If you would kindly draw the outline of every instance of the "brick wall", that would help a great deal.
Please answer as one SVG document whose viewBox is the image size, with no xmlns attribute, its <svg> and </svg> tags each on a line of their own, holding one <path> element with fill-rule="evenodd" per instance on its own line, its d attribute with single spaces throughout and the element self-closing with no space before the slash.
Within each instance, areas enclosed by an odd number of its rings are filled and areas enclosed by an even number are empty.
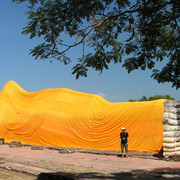
<svg viewBox="0 0 180 180">
<path fill-rule="evenodd" d="M 163 121 L 162 119 L 163 125 L 163 131 L 164 129 L 163 138 L 163 154 L 164 156 L 168 156 L 178 154 L 180 154 L 180 101 L 165 101 L 164 104 L 164 108 Z"/>
</svg>

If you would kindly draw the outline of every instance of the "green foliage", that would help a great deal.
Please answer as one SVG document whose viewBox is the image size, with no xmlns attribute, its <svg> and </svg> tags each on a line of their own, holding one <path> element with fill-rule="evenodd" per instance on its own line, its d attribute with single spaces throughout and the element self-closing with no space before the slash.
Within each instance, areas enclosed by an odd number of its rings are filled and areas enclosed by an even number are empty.
<svg viewBox="0 0 180 180">
<path fill-rule="evenodd" d="M 42 0 L 11 0 L 18 3 L 27 1 L 30 5 L 27 13 L 29 21 L 22 33 L 30 36 L 30 38 L 39 37 L 43 37 L 44 42 L 31 50 L 30 54 L 36 58 L 45 59 L 56 59 L 67 64 L 72 61 L 67 57 L 67 52 L 72 48 L 82 44 L 82 57 L 79 57 L 78 62 L 72 69 L 72 73 L 76 75 L 76 79 L 80 76 L 87 76 L 88 69 L 91 68 L 101 72 L 109 67 L 109 63 L 121 63 L 123 68 L 127 69 L 128 73 L 132 71 L 140 68 L 141 70 L 152 69 L 152 78 L 156 79 L 159 83 L 169 82 L 178 89 L 180 85 L 180 0 L 137 0 L 135 1 L 125 0 Z M 168 58 L 168 61 L 162 69 L 155 69 L 156 61 L 163 61 Z M 64 34 L 68 35 L 74 42 L 70 45 L 64 37 Z M 85 46 L 91 48 L 91 53 L 85 51 Z M 129 58 L 122 59 L 126 54 Z"/>
<path fill-rule="evenodd" d="M 176 98 L 174 98 L 169 95 L 154 95 L 156 96 L 152 96 L 148 98 L 145 96 L 141 96 L 143 97 L 137 100 L 131 99 L 129 99 L 129 102 L 143 101 L 151 101 L 161 99 L 173 100 Z"/>
<path fill-rule="evenodd" d="M 149 101 L 161 99 L 174 100 L 176 98 L 173 98 L 169 95 L 164 95 L 166 96 L 160 95 L 155 95 L 157 96 L 149 97 Z"/>
</svg>

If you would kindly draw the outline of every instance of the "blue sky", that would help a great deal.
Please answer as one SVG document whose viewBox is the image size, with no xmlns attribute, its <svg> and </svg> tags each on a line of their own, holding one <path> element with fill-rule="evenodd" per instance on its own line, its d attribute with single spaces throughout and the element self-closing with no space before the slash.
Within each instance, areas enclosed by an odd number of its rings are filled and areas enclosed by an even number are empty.
<svg viewBox="0 0 180 180">
<path fill-rule="evenodd" d="M 171 83 L 158 84 L 157 82 L 150 77 L 152 73 L 151 70 L 144 71 L 138 70 L 128 74 L 126 70 L 121 67 L 121 64 L 111 64 L 109 70 L 105 70 L 100 76 L 98 71 L 89 70 L 87 79 L 83 77 L 77 80 L 76 80 L 74 75 L 71 75 L 71 70 L 73 66 L 73 63 L 66 66 L 62 63 L 55 61 L 51 63 L 48 61 L 40 61 L 36 60 L 29 54 L 29 50 L 40 43 L 40 39 L 29 39 L 29 36 L 23 35 L 21 34 L 22 28 L 26 26 L 27 16 L 24 14 L 27 9 L 26 4 L 20 4 L 18 5 L 10 0 L 0 0 L 0 76 L 0 92 L 8 80 L 12 80 L 16 82 L 24 89 L 29 92 L 32 92 L 50 88 L 66 88 L 82 92 L 101 95 L 103 97 L 107 100 L 113 102 L 124 102 L 130 99 L 139 99 L 144 95 L 148 97 L 156 95 L 164 95 L 168 94 L 178 100 L 180 100 L 180 90 L 171 87 Z M 71 57 L 72 61 L 76 61 L 79 56 L 81 49 L 78 47 L 72 50 L 67 54 Z"/>
</svg>

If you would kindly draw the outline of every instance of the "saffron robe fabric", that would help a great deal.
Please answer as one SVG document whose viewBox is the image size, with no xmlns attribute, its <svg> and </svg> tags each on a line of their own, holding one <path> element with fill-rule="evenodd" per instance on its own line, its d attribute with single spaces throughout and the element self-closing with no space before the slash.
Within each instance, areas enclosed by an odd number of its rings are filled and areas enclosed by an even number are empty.
<svg viewBox="0 0 180 180">
<path fill-rule="evenodd" d="M 164 100 L 149 101 L 143 102 L 132 102 L 112 103 L 95 94 L 89 94 L 63 88 L 55 89 L 46 89 L 36 92 L 28 92 L 23 89 L 14 81 L 8 81 L 0 93 L 0 138 L 4 138 L 5 142 L 18 141 L 24 144 L 77 148 L 95 149 L 102 150 L 120 150 L 120 139 L 119 135 L 123 126 L 129 134 L 128 149 L 134 151 L 140 151 L 153 152 L 158 151 L 162 148 L 163 130 L 162 120 L 163 116 Z"/>
</svg>

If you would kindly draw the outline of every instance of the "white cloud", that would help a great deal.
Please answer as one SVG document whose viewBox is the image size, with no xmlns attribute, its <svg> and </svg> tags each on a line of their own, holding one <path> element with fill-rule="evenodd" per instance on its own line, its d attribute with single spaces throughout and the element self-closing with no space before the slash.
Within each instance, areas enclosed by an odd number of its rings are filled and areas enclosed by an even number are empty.
<svg viewBox="0 0 180 180">
<path fill-rule="evenodd" d="M 101 92 L 96 95 L 98 95 L 109 101 L 113 101 L 117 99 L 117 97 L 115 96 L 110 96 L 104 93 Z"/>
</svg>

